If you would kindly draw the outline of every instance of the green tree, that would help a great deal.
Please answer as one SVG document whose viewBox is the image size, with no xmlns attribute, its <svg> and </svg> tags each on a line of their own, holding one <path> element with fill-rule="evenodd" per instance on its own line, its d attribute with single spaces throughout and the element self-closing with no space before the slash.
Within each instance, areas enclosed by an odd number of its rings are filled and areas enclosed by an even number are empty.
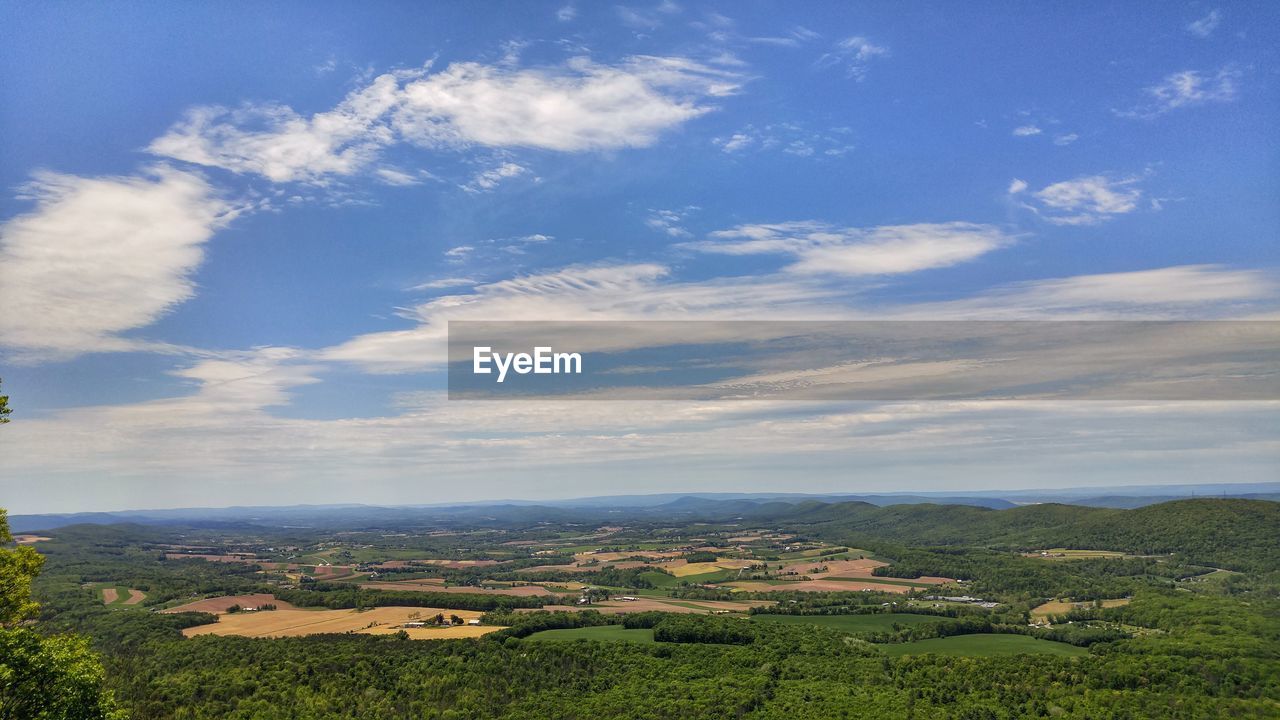
<svg viewBox="0 0 1280 720">
<path fill-rule="evenodd" d="M 43 564 L 44 558 L 29 546 L 10 547 L 13 542 L 5 510 L 0 509 L 0 720 L 121 720 L 126 717 L 116 706 L 112 695 L 103 689 L 104 669 L 84 638 L 70 635 L 47 636 L 38 632 L 31 620 L 40 608 L 31 598 L 31 583 Z"/>
<path fill-rule="evenodd" d="M 12 411 L 8 404 L 9 396 L 5 395 L 0 395 L 0 424 L 6 423 L 10 422 L 8 416 Z"/>
</svg>

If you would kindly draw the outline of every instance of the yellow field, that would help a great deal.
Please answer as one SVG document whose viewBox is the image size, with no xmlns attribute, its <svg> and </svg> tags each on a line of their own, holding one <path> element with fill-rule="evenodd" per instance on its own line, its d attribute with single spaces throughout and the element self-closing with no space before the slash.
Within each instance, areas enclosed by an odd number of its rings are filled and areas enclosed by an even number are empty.
<svg viewBox="0 0 1280 720">
<path fill-rule="evenodd" d="M 1076 602 L 1069 602 L 1054 600 L 1038 606 L 1030 611 L 1032 616 L 1045 616 L 1066 614 L 1074 609 L 1092 606 L 1092 601 Z M 1102 607 L 1108 608 L 1126 605 L 1131 601 L 1127 597 L 1118 599 L 1107 599 L 1102 601 Z"/>
<path fill-rule="evenodd" d="M 755 561 L 726 559 L 713 562 L 694 563 L 665 567 L 671 574 L 677 577 L 683 577 L 713 572 L 724 569 L 738 569 L 750 566 L 757 563 Z"/>
<path fill-rule="evenodd" d="M 1064 548 L 1054 548 L 1042 551 L 1023 554 L 1028 557 L 1038 557 L 1046 559 L 1066 560 L 1079 559 L 1120 558 L 1125 557 L 1125 553 L 1116 551 L 1068 549 Z"/>
<path fill-rule="evenodd" d="M 396 633 L 404 623 L 416 620 L 428 620 L 437 614 L 456 615 L 466 620 L 480 617 L 481 613 L 474 611 L 431 608 L 392 606 L 359 611 L 354 609 L 332 610 L 283 609 L 272 611 L 245 612 L 220 615 L 219 622 L 185 629 L 183 633 L 188 636 L 205 635 L 234 635 L 250 637 L 285 637 L 327 633 L 341 633 L 352 632 L 372 634 Z M 462 626 L 451 627 L 410 628 L 405 630 L 414 638 L 443 638 L 474 637 L 501 629 L 495 626 Z"/>
</svg>

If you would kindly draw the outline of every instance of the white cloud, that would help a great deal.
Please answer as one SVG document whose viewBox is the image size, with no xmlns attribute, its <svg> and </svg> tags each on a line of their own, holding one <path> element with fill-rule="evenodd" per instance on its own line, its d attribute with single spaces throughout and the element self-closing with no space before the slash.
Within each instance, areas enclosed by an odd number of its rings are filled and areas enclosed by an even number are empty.
<svg viewBox="0 0 1280 720">
<path fill-rule="evenodd" d="M 712 142 L 719 146 L 724 153 L 733 153 L 744 149 L 754 143 L 754 138 L 749 135 L 742 133 L 736 133 L 726 138 L 717 138 Z"/>
<path fill-rule="evenodd" d="M 1017 137 L 1026 137 L 1038 135 L 1042 133 L 1042 131 L 1038 126 L 1032 125 L 1026 125 L 1015 128 L 1012 132 L 1012 134 Z"/>
<path fill-rule="evenodd" d="M 460 260 L 475 250 L 474 246 L 466 245 L 460 245 L 449 249 L 444 252 L 445 256 L 453 260 Z"/>
<path fill-rule="evenodd" d="M 525 147 L 571 152 L 650 146 L 666 131 L 715 109 L 709 100 L 734 94 L 742 84 L 741 76 L 678 57 L 635 56 L 613 66 L 577 57 L 558 67 L 518 69 L 510 61 L 491 66 L 472 62 L 451 64 L 440 72 L 420 71 L 383 74 L 346 97 L 336 108 L 306 117 L 283 105 L 250 105 L 234 110 L 218 107 L 198 107 L 147 148 L 151 153 L 195 164 L 261 175 L 275 182 L 322 181 L 329 176 L 347 176 L 366 170 L 389 144 L 404 141 L 429 148 L 458 150 L 475 144 L 492 147 Z"/>
<path fill-rule="evenodd" d="M 565 5 L 556 11 L 556 17 L 558 21 L 563 22 L 571 21 L 577 17 L 577 9 L 572 5 Z"/>
<path fill-rule="evenodd" d="M 89 496 L 107 508 L 120 497 L 160 497 L 155 504 L 212 505 L 229 493 L 251 492 L 264 502 L 292 503 L 301 487 L 316 490 L 313 502 L 348 501 L 357 475 L 363 502 L 401 502 L 429 467 L 434 477 L 470 487 L 466 499 L 534 494 L 549 479 L 559 493 L 587 495 L 606 466 L 620 492 L 633 472 L 635 488 L 653 492 L 689 486 L 712 490 L 719 472 L 725 488 L 740 488 L 744 477 L 766 489 L 772 472 L 743 476 L 746 467 L 787 465 L 804 468 L 806 477 L 838 487 L 852 458 L 888 473 L 884 490 L 899 490 L 910 477 L 936 491 L 936 468 L 960 463 L 990 478 L 993 467 L 1011 484 L 1025 481 L 1029 463 L 1050 486 L 1080 474 L 1118 473 L 1116 483 L 1132 478 L 1127 462 L 1147 473 L 1221 473 L 1227 459 L 1253 480 L 1274 477 L 1277 445 L 1262 429 L 1273 425 L 1276 403 L 1033 402 L 906 402 L 882 404 L 790 403 L 773 401 L 689 402 L 540 401 L 535 403 L 450 403 L 438 392 L 405 393 L 393 415 L 326 420 L 279 416 L 266 409 L 288 402 L 292 389 L 315 381 L 318 371 L 310 354 L 271 347 L 199 363 L 174 373 L 196 383 L 188 396 L 128 405 L 72 409 L 14 424 L 10 440 L 24 451 L 9 458 L 12 478 L 42 478 L 36 491 L 28 480 L 0 482 L 11 502 L 40 511 L 62 502 L 78 510 Z M 495 283 L 419 305 L 407 314 L 417 324 L 407 330 L 361 336 L 319 354 L 378 372 L 409 372 L 440 367 L 448 319 L 598 320 L 603 319 L 1027 319 L 1199 315 L 1221 303 L 1237 311 L 1248 302 L 1276 298 L 1274 283 L 1258 272 L 1199 266 L 1041 280 L 1004 286 L 965 300 L 857 309 L 838 290 L 798 275 L 679 283 L 660 265 L 577 267 Z M 165 495 L 175 474 L 193 480 L 180 486 L 210 495 Z M 674 475 L 672 488 L 653 486 L 653 478 Z M 770 230 L 748 229 L 753 236 L 768 237 Z M 470 460 L 483 451 L 483 468 Z M 1022 448 L 1011 461 L 1009 447 Z"/>
<path fill-rule="evenodd" d="M 191 275 L 202 260 L 204 242 L 236 214 L 199 175 L 158 166 L 144 176 L 88 178 L 42 171 L 24 191 L 37 204 L 31 212 L 11 218 L 0 229 L 0 344 L 39 355 L 65 358 L 88 352 L 118 350 L 142 343 L 121 338 L 120 333 L 145 326 L 195 294 Z"/>
<path fill-rule="evenodd" d="M 1196 36 L 1202 38 L 1206 38 L 1213 33 L 1216 28 L 1220 25 L 1222 18 L 1222 13 L 1217 9 L 1212 9 L 1207 15 L 1193 22 L 1189 23 L 1186 27 L 1187 31 Z"/>
<path fill-rule="evenodd" d="M 1064 225 L 1092 225 L 1136 210 L 1143 191 L 1134 186 L 1141 178 L 1133 177 L 1115 179 L 1102 175 L 1081 177 L 1052 184 L 1031 194 L 1037 203 L 1025 205 L 1053 224 Z M 1027 184 L 1023 183 L 1017 192 L 1025 190 Z M 1012 184 L 1009 192 L 1015 192 Z"/>
<path fill-rule="evenodd" d="M 1023 180 L 1015 178 L 1011 182 L 1007 191 L 1010 194 L 1017 194 L 1027 190 L 1028 184 Z"/>
<path fill-rule="evenodd" d="M 464 190 L 473 193 L 477 193 L 491 191 L 504 181 L 529 173 L 529 169 L 513 162 L 505 162 L 497 166 L 477 173 L 470 182 L 463 186 Z"/>
<path fill-rule="evenodd" d="M 876 45 L 866 38 L 861 36 L 852 36 L 838 42 L 831 51 L 823 55 L 818 61 L 818 67 L 830 67 L 838 65 L 844 66 L 848 77 L 860 82 L 865 78 L 871 62 L 878 57 L 886 57 L 890 54 L 888 48 Z"/>
<path fill-rule="evenodd" d="M 392 416 L 324 420 L 281 417 L 260 410 L 210 411 L 217 403 L 202 385 L 192 396 L 143 404 L 71 409 L 5 429 L 21 452 L 7 459 L 11 480 L 0 480 L 7 501 L 26 512 L 125 508 L 132 498 L 147 497 L 151 507 L 225 506 L 228 497 L 252 496 L 258 504 L 292 504 L 305 491 L 308 502 L 406 503 L 425 477 L 459 488 L 456 500 L 596 494 L 606 473 L 614 491 L 776 490 L 778 466 L 798 468 L 807 480 L 796 490 L 847 492 L 849 463 L 871 469 L 864 491 L 940 490 L 973 486 L 970 474 L 939 486 L 939 467 L 961 467 L 998 486 L 1024 487 L 1030 473 L 1037 487 L 1063 487 L 1086 477 L 1099 485 L 1132 483 L 1136 474 L 1189 482 L 1224 473 L 1238 481 L 1265 481 L 1275 476 L 1274 403 L 926 402 L 864 404 L 751 402 L 450 402 L 439 393 L 414 395 Z"/>
<path fill-rule="evenodd" d="M 1124 111 L 1115 111 L 1119 116 L 1148 119 L 1159 116 L 1176 109 L 1214 103 L 1226 103 L 1237 99 L 1240 71 L 1226 66 L 1212 75 L 1193 70 L 1186 70 L 1168 75 L 1158 84 L 1145 88 L 1145 93 L 1152 98 L 1149 102 Z"/>
<path fill-rule="evenodd" d="M 691 248 L 706 252 L 735 255 L 784 254 L 793 256 L 795 262 L 786 268 L 788 272 L 813 275 L 865 276 L 898 274 L 945 267 L 972 260 L 994 250 L 1013 243 L 1014 239 L 994 226 L 960 222 L 855 228 L 839 228 L 813 221 L 800 221 L 788 223 L 747 225 L 712 233 L 713 240 L 686 244 Z"/>
<path fill-rule="evenodd" d="M 638 56 L 617 65 L 601 65 L 584 58 L 571 59 L 564 67 L 517 70 L 471 63 L 459 63 L 404 85 L 404 102 L 395 111 L 394 126 L 408 141 L 430 147 L 476 144 L 498 147 L 528 147 L 569 152 L 650 146 L 662 132 L 713 110 L 707 99 L 734 94 L 741 84 L 740 76 L 684 59 Z"/>
<path fill-rule="evenodd" d="M 416 174 L 407 172 L 391 167 L 383 167 L 375 170 L 374 173 L 381 181 L 388 185 L 397 186 L 409 186 L 421 184 L 424 177 L 432 177 L 428 174 Z"/>
<path fill-rule="evenodd" d="M 1080 137 L 1074 133 L 1068 133 L 1055 136 L 1053 143 L 1059 146 L 1065 146 L 1075 142 Z"/>
<path fill-rule="evenodd" d="M 327 175 L 349 175 L 361 170 L 375 160 L 383 147 L 393 141 L 393 133 L 383 120 L 384 115 L 400 101 L 398 81 L 393 75 L 387 74 L 377 78 L 369 85 L 351 93 L 332 110 L 305 117 L 283 105 L 249 105 L 237 110 L 215 107 L 199 107 L 188 111 L 185 119 L 149 145 L 148 152 L 200 165 L 222 168 L 241 173 L 257 173 L 275 182 L 319 180 Z"/>
</svg>

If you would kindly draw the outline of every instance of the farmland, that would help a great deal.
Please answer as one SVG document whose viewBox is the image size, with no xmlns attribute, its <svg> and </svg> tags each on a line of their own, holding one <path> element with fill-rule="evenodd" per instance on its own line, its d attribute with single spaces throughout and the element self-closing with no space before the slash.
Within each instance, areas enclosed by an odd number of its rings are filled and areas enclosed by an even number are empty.
<svg viewBox="0 0 1280 720">
<path fill-rule="evenodd" d="M 1052 600 L 1030 609 L 1030 614 L 1034 617 L 1040 617 L 1065 614 L 1075 610 L 1094 606 L 1094 602 L 1074 602 L 1058 600 Z M 1119 607 L 1127 604 L 1131 601 L 1125 597 L 1115 599 L 1107 599 L 1096 601 L 1097 607 L 1108 608 Z"/>
<path fill-rule="evenodd" d="M 1101 550 L 1088 550 L 1061 548 L 1052 548 L 1045 550 L 1026 553 L 1026 557 L 1033 557 L 1051 560 L 1072 560 L 1093 559 L 1122 558 L 1126 556 L 1124 552 Z"/>
<path fill-rule="evenodd" d="M 443 639 L 476 637 L 502 628 L 487 626 L 452 625 L 443 627 L 404 627 L 409 623 L 419 622 L 439 614 L 459 617 L 464 621 L 479 619 L 480 612 L 442 608 L 398 607 L 393 606 L 361 610 L 282 609 L 271 611 L 241 612 L 221 615 L 216 623 L 187 628 L 182 633 L 189 637 L 204 635 L 232 635 L 248 637 L 293 637 L 329 633 L 349 633 L 382 634 L 406 630 L 410 637 L 421 639 Z"/>
<path fill-rule="evenodd" d="M 137 605 L 146 599 L 146 593 L 140 590 L 122 586 L 113 586 L 100 587 L 101 598 L 104 605 L 116 607 Z"/>
<path fill-rule="evenodd" d="M 942 547 L 876 540 L 862 529 L 897 509 L 806 508 L 799 518 L 750 519 L 739 505 L 700 520 L 634 517 L 621 510 L 551 521 L 504 518 L 502 509 L 454 523 L 372 527 L 364 520 L 344 527 L 70 528 L 41 531 L 46 567 L 38 588 L 51 629 L 93 635 L 108 667 L 107 681 L 138 716 L 177 720 L 173 713 L 144 714 L 138 708 L 176 707 L 165 693 L 196 699 L 194 718 L 247 717 L 267 698 L 299 707 L 321 699 L 333 718 L 399 717 L 397 707 L 444 708 L 461 717 L 552 718 L 570 705 L 599 718 L 625 716 L 656 694 L 669 699 L 673 716 L 716 717 L 711 706 L 762 707 L 751 718 L 807 717 L 894 717 L 892 710 L 915 702 L 918 716 L 951 717 L 957 701 L 1012 717 L 1037 716 L 1043 703 L 1079 708 L 1076 718 L 1107 716 L 1098 708 L 1130 703 L 1134 717 L 1160 717 L 1154 707 L 1186 705 L 1190 717 L 1213 717 L 1219 707 L 1237 708 L 1239 717 L 1266 716 L 1279 636 L 1270 595 L 1275 523 L 1253 518 L 1270 505 L 1201 502 L 1189 507 L 1124 512 L 1122 528 L 1145 527 L 1132 545 L 1065 532 L 1061 542 L 1045 542 L 1055 523 L 1024 544 L 1008 540 L 1036 521 L 1009 511 L 982 511 L 992 519 L 1011 518 L 988 546 L 970 532 L 972 517 L 945 530 L 965 543 Z M 915 507 L 909 528 L 898 518 L 876 532 L 926 538 L 966 508 Z M 1089 704 L 1067 683 L 1039 683 L 1036 677 L 1147 678 Z M 1214 513 L 1237 535 L 1204 541 L 1159 534 Z M 1212 696 L 1185 683 L 1188 651 L 1209 676 L 1234 679 Z M 1083 546 L 1124 553 L 1049 562 L 1032 549 Z M 370 687 L 389 703 L 375 712 L 360 709 Z M 1073 512 L 1091 518 L 1094 510 L 1054 510 L 1053 523 Z"/>
</svg>

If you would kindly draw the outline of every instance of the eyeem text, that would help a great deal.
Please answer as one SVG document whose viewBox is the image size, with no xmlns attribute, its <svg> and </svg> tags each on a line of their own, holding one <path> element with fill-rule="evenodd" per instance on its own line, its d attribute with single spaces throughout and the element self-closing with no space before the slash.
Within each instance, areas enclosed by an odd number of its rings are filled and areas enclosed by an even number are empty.
<svg viewBox="0 0 1280 720">
<path fill-rule="evenodd" d="M 509 370 L 521 374 L 582 374 L 582 359 L 580 353 L 568 353 L 554 352 L 551 347 L 540 346 L 533 349 L 533 353 L 510 353 L 494 352 L 490 346 L 474 346 L 473 351 L 473 373 L 478 374 L 490 374 L 497 368 L 497 383 L 503 383 Z"/>
</svg>

